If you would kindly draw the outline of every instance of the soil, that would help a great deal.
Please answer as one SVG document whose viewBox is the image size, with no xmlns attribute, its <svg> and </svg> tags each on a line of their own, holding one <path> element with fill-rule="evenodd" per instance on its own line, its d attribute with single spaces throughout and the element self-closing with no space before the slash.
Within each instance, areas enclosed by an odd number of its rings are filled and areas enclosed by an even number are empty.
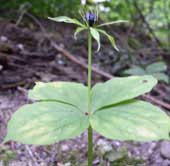
<svg viewBox="0 0 170 166">
<path fill-rule="evenodd" d="M 80 66 L 72 62 L 52 47 L 49 38 L 56 42 L 60 46 L 72 53 L 78 59 L 80 58 L 87 62 L 86 34 L 80 37 L 78 41 L 74 41 L 73 34 L 74 26 L 70 26 L 63 24 L 50 24 L 45 21 L 41 24 L 48 30 L 48 37 L 33 23 L 24 24 L 17 26 L 10 21 L 1 20 L 0 23 L 0 142 L 2 142 L 6 133 L 7 123 L 13 113 L 21 106 L 29 102 L 27 95 L 28 89 L 32 88 L 36 80 L 45 82 L 54 81 L 71 81 L 80 82 L 86 84 L 87 72 Z M 62 142 L 49 146 L 30 146 L 12 142 L 4 145 L 0 145 L 0 156 L 3 160 L 12 158 L 13 164 L 18 166 L 23 165 L 44 166 L 48 165 L 55 166 L 81 166 L 85 166 L 87 158 L 87 133 L 85 133 L 74 139 Z M 100 166 L 104 155 L 101 157 L 100 153 L 101 149 L 106 149 L 106 153 L 109 151 L 104 147 L 109 147 L 111 151 L 114 150 L 119 154 L 118 150 L 122 148 L 127 148 L 127 156 L 135 160 L 138 159 L 143 160 L 143 165 L 150 166 L 170 166 L 170 159 L 168 156 L 162 155 L 161 150 L 163 148 L 163 141 L 157 142 L 148 142 L 144 143 L 111 141 L 106 139 L 96 133 L 94 134 L 95 154 L 94 166 Z M 106 39 L 102 38 L 102 51 L 94 55 L 93 60 L 93 65 L 97 68 L 113 75 L 119 75 L 122 70 L 126 68 L 132 63 L 127 44 L 125 39 L 127 39 L 127 35 L 134 36 L 134 32 L 129 32 L 125 27 L 120 30 L 119 28 L 115 29 L 116 33 L 114 33 L 110 30 L 111 33 L 115 34 L 118 44 L 122 51 L 118 53 L 110 47 Z M 170 86 L 164 83 L 159 83 L 157 87 L 149 94 L 170 105 Z M 158 59 L 155 52 L 149 56 L 144 55 L 139 51 L 136 56 L 135 61 L 145 64 L 150 63 Z M 154 42 L 149 38 L 145 37 L 141 38 L 141 34 L 135 34 L 135 36 L 141 40 L 146 40 L 143 46 L 144 48 L 150 46 L 151 50 L 156 47 Z M 94 73 L 93 76 L 93 83 L 107 80 L 107 78 Z M 112 163 L 108 159 L 104 159 L 103 166 L 112 166 Z M 168 113 L 168 108 L 164 109 Z M 93 47 L 96 48 L 96 42 Z"/>
</svg>

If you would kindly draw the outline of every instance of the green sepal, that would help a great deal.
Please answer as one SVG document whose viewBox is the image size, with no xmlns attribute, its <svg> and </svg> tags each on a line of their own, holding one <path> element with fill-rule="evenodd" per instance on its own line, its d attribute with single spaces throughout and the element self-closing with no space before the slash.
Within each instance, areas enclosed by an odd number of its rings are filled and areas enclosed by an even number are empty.
<svg viewBox="0 0 170 166">
<path fill-rule="evenodd" d="M 127 23 L 129 21 L 125 20 L 120 20 L 116 21 L 113 21 L 101 24 L 96 27 L 101 27 L 115 24 L 123 23 Z"/>
<path fill-rule="evenodd" d="M 87 29 L 87 27 L 78 27 L 75 31 L 74 35 L 74 39 L 77 40 L 77 35 L 81 32 Z"/>
<path fill-rule="evenodd" d="M 115 50 L 119 51 L 118 47 L 116 46 L 115 39 L 105 31 L 100 29 L 97 29 L 97 31 L 98 31 L 106 36 L 110 42 L 113 48 L 115 48 Z"/>
<path fill-rule="evenodd" d="M 78 26 L 84 27 L 86 26 L 76 19 L 73 19 L 66 16 L 58 16 L 60 17 L 57 17 L 53 18 L 49 17 L 47 18 L 53 21 L 59 22 L 63 22 L 68 23 L 79 25 Z"/>
<path fill-rule="evenodd" d="M 97 29 L 90 27 L 90 32 L 93 38 L 97 41 L 98 47 L 96 52 L 98 52 L 100 49 L 100 34 L 97 30 Z"/>
</svg>

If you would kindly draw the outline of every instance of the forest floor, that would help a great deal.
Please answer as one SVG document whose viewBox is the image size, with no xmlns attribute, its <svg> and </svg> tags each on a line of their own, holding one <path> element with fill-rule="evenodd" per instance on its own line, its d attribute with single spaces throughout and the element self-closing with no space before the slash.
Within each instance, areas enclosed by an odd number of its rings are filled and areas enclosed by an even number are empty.
<svg viewBox="0 0 170 166">
<path fill-rule="evenodd" d="M 54 81 L 71 81 L 80 82 L 86 84 L 87 73 L 86 70 L 87 59 L 86 34 L 79 36 L 78 42 L 73 39 L 74 26 L 67 26 L 64 24 L 52 24 L 48 25 L 48 22 L 39 23 L 30 23 L 26 27 L 24 24 L 18 26 L 11 22 L 6 20 L 0 20 L 0 142 L 2 142 L 6 133 L 7 123 L 13 113 L 21 106 L 28 102 L 27 93 L 28 89 L 32 88 L 36 80 L 45 82 Z M 116 76 L 120 75 L 120 72 L 130 66 L 132 62 L 137 61 L 147 63 L 151 63 L 160 59 L 157 54 L 161 54 L 161 58 L 167 60 L 168 51 L 159 49 L 155 42 L 150 37 L 134 32 L 131 28 L 123 27 L 108 30 L 116 36 L 117 43 L 120 48 L 121 52 L 118 53 L 111 48 L 107 40 L 102 38 L 102 45 L 101 52 L 97 53 L 93 56 L 93 84 L 100 81 L 105 81 L 112 77 L 112 75 Z M 80 136 L 71 140 L 61 142 L 51 146 L 29 146 L 13 142 L 3 145 L 0 144 L 0 160 L 10 160 L 18 166 L 22 165 L 45 166 L 86 166 L 87 154 L 87 134 L 85 133 Z M 127 142 L 113 141 L 106 139 L 95 133 L 94 135 L 95 153 L 94 166 L 102 165 L 107 166 L 170 166 L 170 142 L 165 141 L 140 143 L 136 142 Z M 142 98 L 162 107 L 168 113 L 170 110 L 170 85 L 163 83 L 159 83 L 150 94 L 142 97 Z M 140 43 L 146 43 L 141 47 L 138 43 L 134 49 L 128 42 L 129 36 L 139 39 Z M 97 48 L 95 42 L 93 48 Z M 38 29 L 37 24 L 40 26 Z"/>
</svg>

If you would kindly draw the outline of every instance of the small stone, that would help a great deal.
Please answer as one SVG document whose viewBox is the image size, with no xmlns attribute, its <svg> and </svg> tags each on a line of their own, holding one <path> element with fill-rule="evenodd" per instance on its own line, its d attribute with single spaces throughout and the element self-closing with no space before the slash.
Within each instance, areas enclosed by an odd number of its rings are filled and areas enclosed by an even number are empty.
<svg viewBox="0 0 170 166">
<path fill-rule="evenodd" d="M 0 71 L 4 68 L 2 67 L 4 66 L 0 65 Z"/>
<path fill-rule="evenodd" d="M 39 154 L 40 158 L 45 159 L 47 157 L 47 153 L 46 152 L 42 152 Z"/>
<path fill-rule="evenodd" d="M 109 160 L 111 162 L 118 160 L 124 157 L 124 154 L 118 151 L 114 150 L 111 151 L 107 153 L 106 154 L 105 156 L 107 160 Z"/>
<path fill-rule="evenodd" d="M 6 42 L 8 40 L 7 37 L 3 36 L 1 36 L 0 39 L 2 42 Z"/>
<path fill-rule="evenodd" d="M 114 145 L 117 147 L 118 147 L 122 144 L 118 141 L 114 141 Z"/>
<path fill-rule="evenodd" d="M 161 156 L 165 158 L 170 159 L 170 142 L 166 141 L 165 141 L 161 143 L 161 149 L 160 150 Z"/>
<path fill-rule="evenodd" d="M 17 48 L 20 50 L 23 50 L 24 49 L 24 45 L 22 44 L 17 44 Z"/>
<path fill-rule="evenodd" d="M 64 166 L 71 166 L 71 163 L 69 162 L 67 163 L 65 163 Z"/>
<path fill-rule="evenodd" d="M 111 145 L 111 144 L 108 143 L 108 142 L 101 139 L 99 140 L 98 140 L 97 144 L 99 152 L 104 155 L 105 153 L 111 151 L 113 149 Z"/>
<path fill-rule="evenodd" d="M 64 61 L 60 60 L 58 60 L 58 64 L 63 65 L 64 63 Z"/>
<path fill-rule="evenodd" d="M 69 147 L 66 145 L 62 145 L 61 148 L 62 151 L 65 152 L 69 150 Z"/>
<path fill-rule="evenodd" d="M 102 145 L 106 145 L 107 143 L 105 140 L 101 139 L 100 138 L 97 142 L 98 147 L 99 146 Z"/>
<path fill-rule="evenodd" d="M 152 142 L 150 145 L 150 147 L 148 151 L 148 154 L 152 154 L 154 150 L 154 149 L 156 146 L 156 142 Z"/>
</svg>

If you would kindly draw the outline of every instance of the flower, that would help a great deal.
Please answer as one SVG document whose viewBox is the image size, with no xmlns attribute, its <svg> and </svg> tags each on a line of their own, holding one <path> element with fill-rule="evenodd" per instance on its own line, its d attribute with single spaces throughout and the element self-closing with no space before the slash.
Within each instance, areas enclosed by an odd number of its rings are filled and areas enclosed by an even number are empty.
<svg viewBox="0 0 170 166">
<path fill-rule="evenodd" d="M 88 22 L 89 26 L 93 26 L 93 24 L 97 21 L 97 17 L 96 14 L 92 13 L 93 12 L 89 12 L 85 14 L 85 20 Z"/>
</svg>

